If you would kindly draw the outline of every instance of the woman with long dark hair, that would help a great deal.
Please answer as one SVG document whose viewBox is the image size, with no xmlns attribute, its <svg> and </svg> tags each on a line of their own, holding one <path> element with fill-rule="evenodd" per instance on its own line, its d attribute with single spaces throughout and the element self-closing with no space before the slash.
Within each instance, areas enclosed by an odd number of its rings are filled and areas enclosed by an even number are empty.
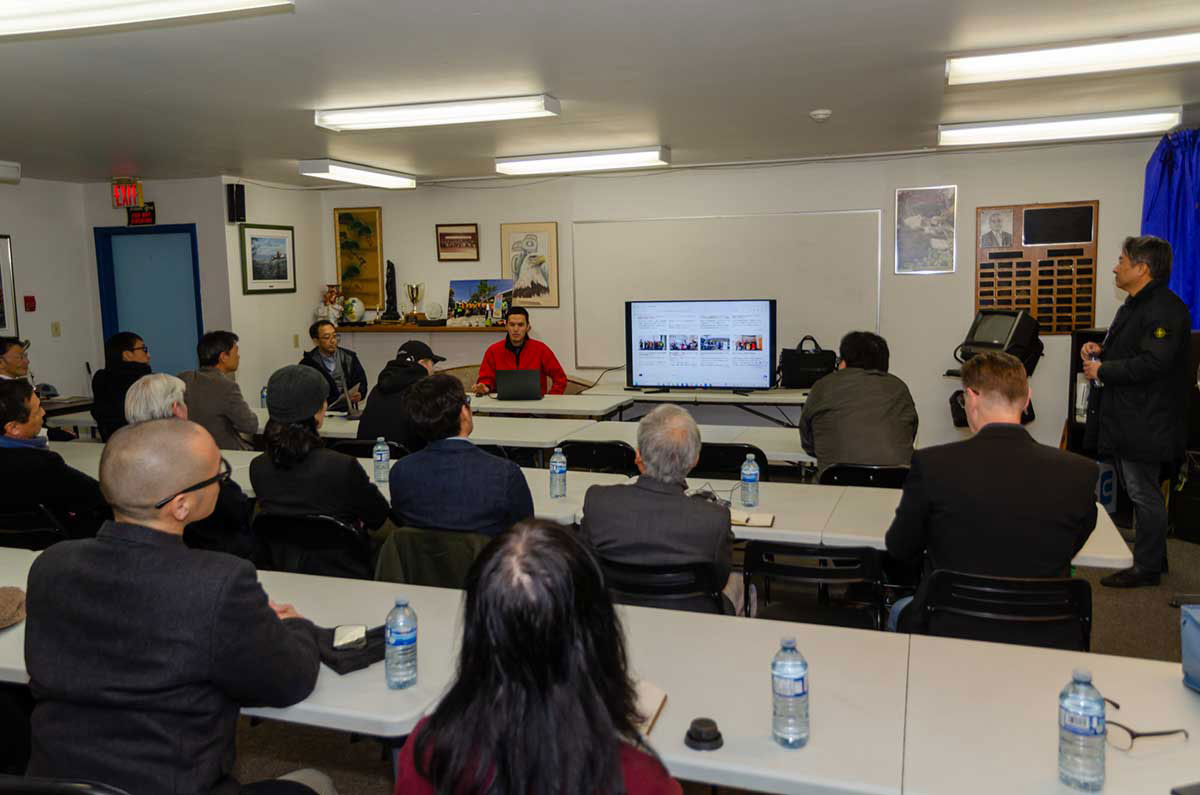
<svg viewBox="0 0 1200 795">
<path fill-rule="evenodd" d="M 594 557 L 569 529 L 545 520 L 524 520 L 491 540 L 468 572 L 463 638 L 456 680 L 433 713 L 417 725 L 400 755 L 396 795 L 416 793 L 467 795 L 678 795 L 681 791 L 639 733 L 635 691 L 629 677 L 622 629 Z"/>
</svg>

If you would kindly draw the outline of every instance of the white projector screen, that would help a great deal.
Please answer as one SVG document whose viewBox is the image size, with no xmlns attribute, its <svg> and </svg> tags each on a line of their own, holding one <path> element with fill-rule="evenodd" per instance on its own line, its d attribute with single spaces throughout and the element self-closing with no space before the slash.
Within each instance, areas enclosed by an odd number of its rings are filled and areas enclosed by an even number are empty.
<svg viewBox="0 0 1200 795">
<path fill-rule="evenodd" d="M 805 334 L 813 334 L 823 347 L 836 349 L 842 335 L 851 330 L 878 330 L 881 210 L 608 221 L 576 221 L 572 225 L 577 366 L 581 368 L 617 367 L 625 364 L 624 314 L 626 301 L 777 298 L 778 334 L 776 348 L 794 347 Z"/>
</svg>

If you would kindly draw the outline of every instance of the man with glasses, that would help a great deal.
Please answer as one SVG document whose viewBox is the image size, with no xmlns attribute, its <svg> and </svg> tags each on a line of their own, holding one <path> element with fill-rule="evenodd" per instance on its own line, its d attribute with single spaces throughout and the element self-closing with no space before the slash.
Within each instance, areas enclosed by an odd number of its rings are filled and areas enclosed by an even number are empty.
<svg viewBox="0 0 1200 795">
<path fill-rule="evenodd" d="M 329 410 L 348 410 L 343 394 L 348 393 L 350 402 L 356 405 L 368 391 L 367 376 L 355 352 L 338 346 L 339 336 L 334 325 L 325 319 L 312 324 L 308 330 L 315 347 L 304 354 L 300 364 L 314 368 L 325 378 L 328 388 L 327 404 Z"/>
<path fill-rule="evenodd" d="M 30 360 L 28 355 L 29 341 L 23 341 L 16 337 L 5 336 L 0 338 L 0 380 L 27 379 L 29 374 Z"/>
<path fill-rule="evenodd" d="M 151 373 L 150 362 L 150 349 L 142 338 L 135 333 L 125 331 L 112 335 L 105 343 L 105 366 L 93 375 L 92 387 L 94 404 L 91 412 L 96 421 L 102 439 L 106 441 L 118 429 L 126 424 L 125 413 L 125 400 L 128 389 L 140 378 Z"/>
<path fill-rule="evenodd" d="M 474 428 L 469 397 L 459 379 L 447 374 L 434 374 L 414 383 L 404 394 L 403 405 L 416 431 L 428 443 L 424 449 L 397 460 L 390 473 L 390 489 L 393 519 L 398 525 L 495 535 L 520 520 L 533 516 L 533 500 L 524 476 L 516 463 L 485 453 L 467 439 Z"/>
<path fill-rule="evenodd" d="M 208 515 L 216 503 L 219 485 L 230 473 L 210 435 L 198 425 L 175 418 L 142 422 L 116 432 L 101 456 L 99 481 L 116 515 L 94 539 L 57 544 L 41 554 L 29 572 L 25 654 L 35 701 L 30 776 L 102 781 L 130 792 L 331 792 L 329 779 L 311 770 L 287 778 L 304 782 L 285 790 L 265 781 L 242 788 L 233 777 L 238 710 L 250 706 L 286 707 L 306 698 L 315 686 L 320 663 L 315 627 L 291 606 L 274 604 L 263 591 L 252 563 L 224 554 L 188 549 L 181 543 L 185 526 Z"/>
</svg>

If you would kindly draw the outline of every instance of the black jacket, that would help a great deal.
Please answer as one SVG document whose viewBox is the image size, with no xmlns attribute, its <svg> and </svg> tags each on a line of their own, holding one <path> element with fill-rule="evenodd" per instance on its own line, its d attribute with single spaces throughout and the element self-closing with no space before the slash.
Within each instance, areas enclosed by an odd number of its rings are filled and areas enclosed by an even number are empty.
<svg viewBox="0 0 1200 795">
<path fill-rule="evenodd" d="M 1155 280 L 1125 301 L 1116 314 L 1103 344 L 1098 377 L 1104 386 L 1091 389 L 1084 446 L 1100 453 L 1143 462 L 1169 462 L 1183 459 L 1186 444 L 1189 391 L 1193 384 L 1190 363 L 1191 318 L 1187 306 L 1163 281 Z"/>
<path fill-rule="evenodd" d="M 266 513 L 292 515 L 324 514 L 352 524 L 360 524 L 369 529 L 378 529 L 389 516 L 389 503 L 356 458 L 326 448 L 318 448 L 311 451 L 301 462 L 289 469 L 282 469 L 276 466 L 267 453 L 258 456 L 250 463 L 250 477 L 260 509 Z"/>
<path fill-rule="evenodd" d="M 352 390 L 355 385 L 359 386 L 360 395 L 366 396 L 368 388 L 367 376 L 355 352 L 339 346 L 336 353 L 337 366 L 341 367 L 346 377 L 347 391 Z M 325 367 L 318 348 L 313 348 L 304 354 L 299 364 L 311 367 L 318 371 L 325 379 L 329 388 L 327 404 L 335 410 L 345 411 L 347 407 L 344 401 L 334 405 L 341 396 L 341 391 L 333 377 Z"/>
<path fill-rule="evenodd" d="M 382 436 L 387 440 L 402 444 L 409 452 L 414 452 L 424 447 L 426 443 L 417 433 L 403 407 L 403 396 L 408 387 L 427 376 L 427 372 L 423 366 L 399 358 L 388 363 L 380 373 L 377 385 L 371 391 L 359 422 L 357 438 L 374 440 Z"/>
<path fill-rule="evenodd" d="M 249 526 L 254 505 L 237 484 L 231 479 L 221 483 L 216 504 L 210 516 L 187 525 L 184 532 L 184 542 L 189 548 L 225 552 L 242 558 L 251 559 L 257 551 L 255 539 Z"/>
<path fill-rule="evenodd" d="M 176 536 L 135 525 L 108 523 L 95 539 L 65 542 L 47 549 L 34 561 L 28 577 L 25 659 L 36 704 L 33 716 L 33 751 L 27 774 L 33 776 L 96 780 L 142 795 L 208 793 L 231 795 L 241 789 L 233 776 L 238 709 L 253 706 L 285 707 L 305 699 L 315 686 L 320 664 L 314 625 L 303 619 L 278 620 L 250 562 L 224 554 L 187 549 Z"/>
<path fill-rule="evenodd" d="M 51 511 L 72 537 L 90 537 L 95 535 L 100 526 L 111 514 L 95 479 L 67 465 L 59 454 L 47 449 L 0 447 L 0 480 L 4 485 L 0 492 L 0 506 L 9 509 L 24 509 L 39 503 L 44 505 Z"/>
<path fill-rule="evenodd" d="M 112 366 L 100 369 L 93 375 L 92 386 L 94 404 L 91 413 L 96 421 L 102 439 L 106 441 L 117 430 L 127 424 L 124 405 L 126 394 L 131 385 L 142 377 L 152 372 L 149 364 L 131 361 L 122 361 Z"/>
</svg>

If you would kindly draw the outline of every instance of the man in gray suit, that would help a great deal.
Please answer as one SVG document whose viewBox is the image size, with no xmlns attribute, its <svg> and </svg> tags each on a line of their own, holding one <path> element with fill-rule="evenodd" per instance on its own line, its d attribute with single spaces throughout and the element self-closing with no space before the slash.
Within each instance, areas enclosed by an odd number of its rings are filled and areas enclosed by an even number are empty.
<svg viewBox="0 0 1200 795">
<path fill-rule="evenodd" d="M 702 438 L 691 414 L 674 404 L 662 404 L 641 419 L 638 428 L 636 462 L 641 475 L 633 485 L 593 486 L 586 492 L 581 533 L 601 558 L 619 563 L 655 565 L 712 562 L 718 583 L 725 583 L 724 593 L 738 613 L 742 606 L 742 578 L 731 575 L 732 537 L 729 508 L 701 497 L 686 496 L 686 476 L 698 464 Z"/>
<path fill-rule="evenodd" d="M 240 363 L 238 336 L 229 331 L 215 331 L 204 334 L 197 346 L 200 369 L 178 374 L 186 386 L 186 401 L 189 419 L 208 430 L 220 449 L 249 450 L 253 447 L 243 436 L 252 436 L 258 431 L 259 423 L 257 415 L 251 410 L 232 377 Z"/>
</svg>

